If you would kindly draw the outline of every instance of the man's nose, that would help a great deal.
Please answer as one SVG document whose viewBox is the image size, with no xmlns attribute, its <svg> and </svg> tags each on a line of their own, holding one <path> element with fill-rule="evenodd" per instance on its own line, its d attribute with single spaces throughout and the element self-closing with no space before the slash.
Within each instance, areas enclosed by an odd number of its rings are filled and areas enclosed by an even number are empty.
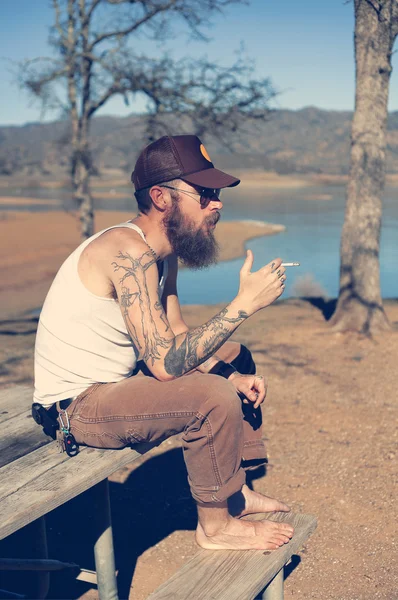
<svg viewBox="0 0 398 600">
<path fill-rule="evenodd" d="M 212 199 L 210 202 L 210 206 L 211 210 L 220 210 L 223 208 L 223 204 L 221 200 L 222 199 Z"/>
</svg>

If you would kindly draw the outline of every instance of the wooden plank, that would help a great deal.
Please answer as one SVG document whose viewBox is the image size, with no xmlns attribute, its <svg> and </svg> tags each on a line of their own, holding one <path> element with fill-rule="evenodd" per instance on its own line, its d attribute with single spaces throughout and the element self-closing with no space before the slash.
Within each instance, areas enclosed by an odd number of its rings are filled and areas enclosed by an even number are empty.
<svg viewBox="0 0 398 600">
<path fill-rule="evenodd" d="M 0 424 L 2 425 L 9 419 L 27 411 L 30 407 L 33 401 L 33 389 L 29 386 L 14 386 L 16 387 L 6 388 L 0 391 Z"/>
<path fill-rule="evenodd" d="M 51 438 L 44 435 L 41 428 L 36 424 L 31 416 L 31 406 L 33 398 L 33 389 L 29 386 L 15 386 L 15 387 L 3 389 L 0 394 L 0 425 L 1 429 L 0 446 L 0 467 L 1 467 L 51 442 Z"/>
<path fill-rule="evenodd" d="M 100 450 L 83 447 L 78 455 L 72 458 L 59 454 L 55 443 L 53 442 L 48 446 L 35 451 L 0 469 L 1 492 L 0 497 L 0 540 L 6 537 L 32 521 L 44 515 L 103 480 L 120 468 L 132 462 L 154 446 L 149 444 L 139 445 L 139 452 L 128 448 L 121 450 Z M 40 462 L 46 456 L 47 463 Z"/>
<path fill-rule="evenodd" d="M 147 600 L 215 600 L 247 600 L 255 598 L 287 562 L 292 555 L 297 552 L 316 528 L 317 522 L 315 516 L 290 513 L 278 513 L 270 515 L 252 515 L 251 519 L 261 520 L 267 518 L 274 521 L 291 523 L 295 529 L 293 537 L 289 543 L 270 553 L 265 553 L 261 551 L 219 551 L 201 550 L 172 577 L 149 596 Z"/>
<path fill-rule="evenodd" d="M 48 471 L 66 461 L 70 460 L 66 453 L 59 453 L 57 449 L 56 443 L 53 442 L 13 462 L 8 464 L 0 469 L 0 506 L 3 499 L 9 496 L 36 479 L 44 475 Z"/>
<path fill-rule="evenodd" d="M 0 451 L 0 468 L 31 452 L 53 441 L 52 439 L 44 434 L 42 428 L 34 421 L 30 410 L 25 409 L 23 413 L 10 417 L 6 422 L 1 424 Z"/>
</svg>

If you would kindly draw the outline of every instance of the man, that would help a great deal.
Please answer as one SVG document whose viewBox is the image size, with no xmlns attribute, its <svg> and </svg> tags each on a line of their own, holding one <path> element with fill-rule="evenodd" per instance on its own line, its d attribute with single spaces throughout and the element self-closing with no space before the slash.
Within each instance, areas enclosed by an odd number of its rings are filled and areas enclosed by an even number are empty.
<svg viewBox="0 0 398 600">
<path fill-rule="evenodd" d="M 240 274 L 240 287 L 236 298 L 205 324 L 189 330 L 182 317 L 176 289 L 178 258 L 188 266 L 199 268 L 215 262 L 217 253 L 214 230 L 222 208 L 220 189 L 238 185 L 239 180 L 215 168 L 197 136 L 185 135 L 172 137 L 165 136 L 145 148 L 138 158 L 132 177 L 140 213 L 134 220 L 96 234 L 79 246 L 63 264 L 52 285 L 42 310 L 37 336 L 35 358 L 35 399 L 56 418 L 60 411 L 77 443 L 100 448 L 119 448 L 143 442 L 159 442 L 174 434 L 182 433 L 182 442 L 191 490 L 198 507 L 197 543 L 209 549 L 275 549 L 289 541 L 294 531 L 289 524 L 242 520 L 238 517 L 258 512 L 289 511 L 285 504 L 252 491 L 245 484 L 245 468 L 266 462 L 266 455 L 261 435 L 261 405 L 267 393 L 263 376 L 256 376 L 251 354 L 245 347 L 227 340 L 241 323 L 279 297 L 284 289 L 285 271 L 279 258 L 252 274 L 253 255 L 249 250 Z"/>
</svg>

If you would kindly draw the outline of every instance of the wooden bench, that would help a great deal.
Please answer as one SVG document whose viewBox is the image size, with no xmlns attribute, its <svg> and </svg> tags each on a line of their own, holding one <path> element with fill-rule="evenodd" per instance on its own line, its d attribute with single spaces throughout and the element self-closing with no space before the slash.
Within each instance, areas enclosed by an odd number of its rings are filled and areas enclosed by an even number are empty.
<svg viewBox="0 0 398 600">
<path fill-rule="evenodd" d="M 31 416 L 32 389 L 28 387 L 16 387 L 0 392 L 0 540 L 27 526 L 35 528 L 34 534 L 42 560 L 22 561 L 0 559 L 0 569 L 45 569 L 39 580 L 39 587 L 35 598 L 45 598 L 49 587 L 49 571 L 62 567 L 75 566 L 48 559 L 44 518 L 46 514 L 87 490 L 94 487 L 97 500 L 96 520 L 97 534 L 94 546 L 97 584 L 100 600 L 114 600 L 118 599 L 110 513 L 109 493 L 107 477 L 123 466 L 134 461 L 152 447 L 144 444 L 138 450 L 100 450 L 82 447 L 79 454 L 72 458 L 59 453 L 55 442 L 46 438 Z M 283 567 L 305 542 L 316 526 L 316 519 L 311 516 L 279 513 L 268 518 L 291 522 L 295 528 L 295 534 L 290 543 L 270 554 L 259 551 L 234 552 L 201 550 L 177 573 L 150 596 L 150 600 L 231 600 L 235 599 L 248 600 L 254 598 L 268 585 L 262 597 L 270 600 L 283 599 Z M 257 515 L 259 519 L 265 516 Z"/>
<path fill-rule="evenodd" d="M 292 523 L 295 529 L 294 536 L 290 542 L 277 550 L 271 552 L 257 551 L 217 551 L 201 550 L 190 560 L 173 576 L 148 597 L 148 600 L 251 600 L 256 597 L 268 600 L 283 600 L 284 574 L 284 567 L 295 553 L 300 549 L 317 526 L 317 519 L 310 515 L 277 513 L 272 515 L 251 515 L 250 520 L 261 520 L 268 518 L 273 521 Z"/>
</svg>

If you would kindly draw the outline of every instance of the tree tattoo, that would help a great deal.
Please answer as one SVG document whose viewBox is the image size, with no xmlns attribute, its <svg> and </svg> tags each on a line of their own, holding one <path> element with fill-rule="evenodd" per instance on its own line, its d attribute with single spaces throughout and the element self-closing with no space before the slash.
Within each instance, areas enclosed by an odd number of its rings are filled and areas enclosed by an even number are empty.
<svg viewBox="0 0 398 600">
<path fill-rule="evenodd" d="M 120 301 L 123 316 L 125 320 L 126 326 L 133 341 L 143 353 L 142 359 L 146 362 L 151 360 L 153 365 L 154 361 L 162 357 L 159 353 L 159 348 L 168 346 L 168 340 L 162 337 L 158 331 L 153 317 L 153 313 L 145 273 L 152 265 L 156 263 L 156 256 L 150 249 L 137 259 L 133 257 L 128 253 L 124 253 L 120 251 L 117 257 L 120 261 L 129 261 L 129 265 L 121 264 L 118 262 L 113 262 L 114 271 L 122 270 L 125 274 L 121 277 L 122 291 Z M 129 310 L 136 302 L 137 300 L 141 318 L 141 325 L 143 337 L 145 341 L 144 349 L 139 342 L 135 326 L 130 317 Z M 137 288 L 137 292 L 131 292 L 127 285 L 126 280 L 130 277 L 134 278 Z"/>
</svg>

